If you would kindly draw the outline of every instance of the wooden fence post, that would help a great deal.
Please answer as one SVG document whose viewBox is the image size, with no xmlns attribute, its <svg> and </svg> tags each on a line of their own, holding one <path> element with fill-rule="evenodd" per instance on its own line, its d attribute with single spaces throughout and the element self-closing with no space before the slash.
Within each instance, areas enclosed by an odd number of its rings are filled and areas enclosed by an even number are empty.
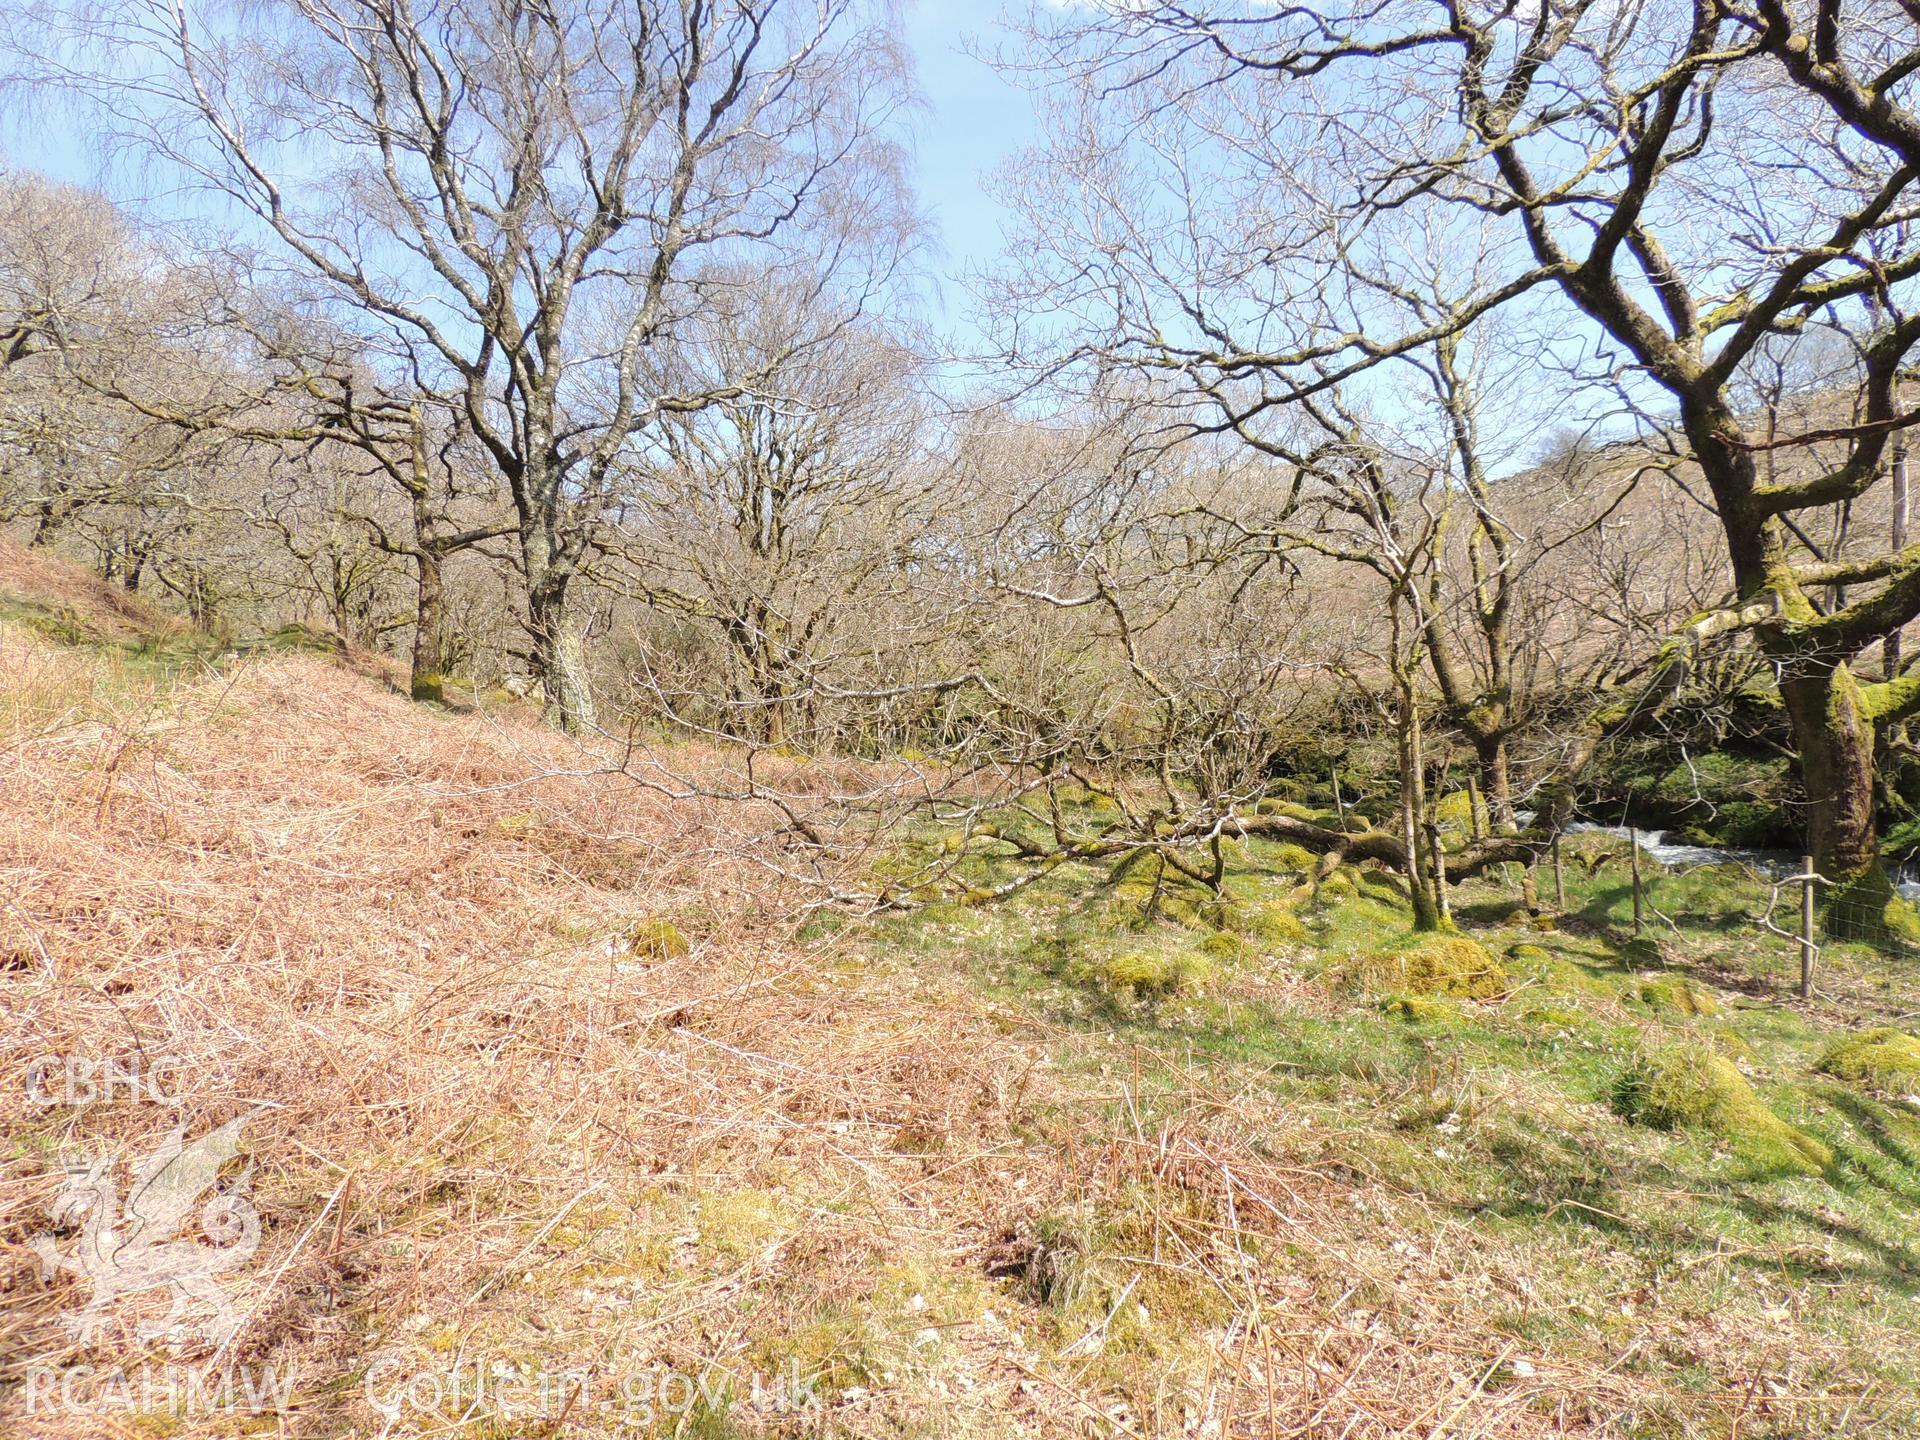
<svg viewBox="0 0 1920 1440">
<path fill-rule="evenodd" d="M 1560 835 L 1556 832 L 1552 841 L 1552 858 L 1556 907 L 1563 910 L 1566 904 Z"/>
<path fill-rule="evenodd" d="M 1633 931 L 1637 937 L 1643 930 L 1643 885 L 1637 829 L 1629 825 L 1630 856 L 1633 910 Z"/>
<path fill-rule="evenodd" d="M 1803 874 L 1801 904 L 1801 933 L 1800 940 L 1801 962 L 1800 997 L 1809 1000 L 1813 993 L 1815 892 L 1814 856 L 1803 856 Z"/>
</svg>

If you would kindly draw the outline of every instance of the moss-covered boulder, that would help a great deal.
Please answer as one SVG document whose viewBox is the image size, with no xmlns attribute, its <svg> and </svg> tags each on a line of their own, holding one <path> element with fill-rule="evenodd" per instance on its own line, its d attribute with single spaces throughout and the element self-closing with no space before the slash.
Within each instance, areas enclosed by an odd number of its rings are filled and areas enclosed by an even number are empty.
<svg viewBox="0 0 1920 1440">
<path fill-rule="evenodd" d="M 1191 953 L 1171 953 L 1137 950 L 1094 959 L 1090 965 L 1091 977 L 1106 989 L 1143 998 L 1159 998 L 1197 989 L 1212 975 L 1212 967 L 1206 957 Z"/>
<path fill-rule="evenodd" d="M 1612 1091 L 1613 1111 L 1633 1123 L 1663 1130 L 1700 1129 L 1726 1138 L 1740 1153 L 1772 1170 L 1816 1174 L 1833 1164 L 1831 1149 L 1774 1114 L 1731 1060 L 1702 1045 L 1692 1044 L 1639 1054 L 1617 1080 Z"/>
<path fill-rule="evenodd" d="M 1499 961 L 1477 942 L 1465 936 L 1436 936 L 1402 949 L 1373 952 L 1360 958 L 1358 975 L 1370 989 L 1416 995 L 1444 995 L 1481 1000 L 1498 998 L 1510 989 L 1510 977 Z"/>
<path fill-rule="evenodd" d="M 1702 1038 L 1718 1053 L 1736 1061 L 1755 1062 L 1759 1057 L 1751 1043 L 1736 1030 L 1722 1027 L 1707 1032 Z"/>
<path fill-rule="evenodd" d="M 1536 962 L 1545 962 L 1552 959 L 1552 953 L 1544 947 L 1536 944 L 1523 942 L 1508 947 L 1507 953 L 1508 958 L 1519 961 Z"/>
<path fill-rule="evenodd" d="M 1196 948 L 1200 954 L 1217 961 L 1230 961 L 1240 958 L 1248 947 L 1239 937 L 1223 932 L 1216 932 L 1207 935 L 1199 941 Z"/>
<path fill-rule="evenodd" d="M 1710 991 L 1684 977 L 1663 977 L 1641 982 L 1634 988 L 1632 998 L 1657 1015 L 1665 1017 L 1697 1017 L 1717 1014 L 1721 1008 L 1718 1001 Z"/>
<path fill-rule="evenodd" d="M 1342 867 L 1334 871 L 1322 879 L 1317 886 L 1317 896 L 1322 899 L 1353 899 L 1358 893 L 1358 887 L 1352 873 Z"/>
<path fill-rule="evenodd" d="M 1356 890 L 1359 895 L 1390 906 L 1407 905 L 1411 899 L 1407 885 L 1401 878 L 1382 871 L 1368 869 L 1356 873 Z"/>
<path fill-rule="evenodd" d="M 1270 863 L 1277 869 L 1305 874 L 1310 872 L 1317 863 L 1318 857 L 1304 846 L 1293 842 L 1281 842 L 1273 847 L 1269 854 Z"/>
<path fill-rule="evenodd" d="M 1823 1073 L 1886 1093 L 1902 1095 L 1920 1093 L 1920 1040 L 1910 1034 L 1889 1028 L 1876 1028 L 1843 1037 L 1829 1046 L 1815 1066 Z"/>
</svg>

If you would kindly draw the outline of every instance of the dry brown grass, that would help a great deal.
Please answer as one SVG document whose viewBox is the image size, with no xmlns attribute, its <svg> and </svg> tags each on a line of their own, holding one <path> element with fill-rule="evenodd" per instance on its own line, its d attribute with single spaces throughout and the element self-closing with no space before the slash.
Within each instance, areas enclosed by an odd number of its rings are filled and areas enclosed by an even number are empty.
<svg viewBox="0 0 1920 1440">
<path fill-rule="evenodd" d="M 72 616 L 98 638 L 127 638 L 174 632 L 183 627 L 161 616 L 122 587 L 103 580 L 89 572 L 0 535 L 0 592 L 29 600 Z"/>
<path fill-rule="evenodd" d="M 278 659 L 182 689 L 163 707 L 142 696 L 17 708 L 0 760 L 0 876 L 8 1026 L 0 1047 L 20 1147 L 6 1169 L 10 1360 L 74 1358 L 53 1317 L 78 1297 L 69 1287 L 36 1291 L 22 1238 L 45 1225 L 54 1150 L 148 1144 L 171 1124 L 171 1110 L 128 1102 L 25 1115 L 20 1078 L 38 1055 L 177 1057 L 183 1115 L 197 1133 L 261 1101 L 276 1106 L 254 1125 L 255 1185 L 267 1229 L 240 1355 L 296 1359 L 306 1376 L 358 1357 L 418 1316 L 528 1351 L 520 1326 L 538 1319 L 542 1350 L 576 1364 L 590 1348 L 591 1314 L 553 1300 L 607 1266 L 531 1240 L 579 1194 L 604 1225 L 644 1237 L 650 1205 L 677 1222 L 714 1186 L 779 1193 L 819 1222 L 723 1275 L 667 1273 L 660 1282 L 658 1341 L 699 1335 L 702 1315 L 779 1271 L 775 1289 L 801 1307 L 831 1290 L 846 1256 L 887 1248 L 891 1224 L 919 1238 L 945 1225 L 923 1185 L 927 1163 L 892 1147 L 909 1123 L 965 1147 L 970 1132 L 1005 1132 L 1007 1044 L 954 1006 L 911 995 L 853 998 L 826 952 L 791 941 L 768 871 L 740 859 L 738 830 L 716 806 L 666 801 L 605 774 L 568 778 L 583 757 L 556 736 L 428 715 L 350 674 L 308 659 Z M 16 638 L 0 651 L 8 691 L 85 678 L 46 646 Z M 636 920 L 666 916 L 691 940 L 690 954 L 664 962 L 631 956 L 622 938 Z M 938 1199 L 979 1183 L 949 1158 Z M 346 1214 L 317 1241 L 295 1244 L 332 1206 Z M 999 1203 L 983 1194 L 972 1207 L 985 1225 Z M 126 1354 L 130 1331 L 105 1343 Z"/>
<path fill-rule="evenodd" d="M 248 1143 L 265 1244 L 227 1283 L 247 1320 L 225 1360 L 297 1375 L 296 1403 L 282 1416 L 34 1415 L 34 1434 L 620 1434 L 619 1378 L 656 1366 L 739 1380 L 792 1362 L 824 1377 L 825 1415 L 734 1407 L 727 1433 L 1350 1436 L 1604 1434 L 1623 1403 L 1615 1377 L 1546 1372 L 1496 1385 L 1454 1262 L 1424 1240 L 1396 1250 L 1377 1185 L 1282 1162 L 1286 1122 L 1251 1097 L 1192 1089 L 1165 1124 L 1140 1124 L 1128 1089 L 1080 1091 L 1054 1079 L 1045 1058 L 1058 1037 L 990 1016 L 952 980 L 862 969 L 829 940 L 803 941 L 788 921 L 798 900 L 754 853 L 765 821 L 742 806 L 661 796 L 557 736 L 483 716 L 437 716 L 316 659 L 274 657 L 160 692 L 104 680 L 84 657 L 13 633 L 0 649 L 0 994 L 9 1147 L 0 1176 L 0 1386 L 30 1365 L 205 1363 L 205 1346 L 137 1340 L 135 1303 L 87 1347 L 58 1323 L 86 1294 L 69 1276 L 45 1285 L 24 1242 L 45 1227 L 63 1156 L 148 1150 L 179 1116 L 196 1134 L 259 1105 Z M 1173 1309 L 1119 1349 L 1044 1341 L 1054 1318 L 1031 1285 L 1043 1216 L 1115 1214 Z M 359 1383 L 370 1364 L 438 1374 L 478 1363 L 585 1375 L 584 1388 L 511 1423 L 482 1402 L 382 1418 Z M 19 1084 L 34 1056 L 171 1057 L 178 1108 L 128 1102 L 34 1111 Z M 684 956 L 634 952 L 622 937 L 664 919 L 689 940 Z M 0 1396 L 0 1426 L 21 1423 L 19 1388 Z"/>
</svg>

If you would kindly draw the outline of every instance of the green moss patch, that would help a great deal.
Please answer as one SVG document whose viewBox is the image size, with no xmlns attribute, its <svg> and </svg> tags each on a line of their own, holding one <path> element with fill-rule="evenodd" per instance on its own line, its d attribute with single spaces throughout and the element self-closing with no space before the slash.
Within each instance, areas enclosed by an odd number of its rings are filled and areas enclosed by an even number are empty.
<svg viewBox="0 0 1920 1440">
<path fill-rule="evenodd" d="M 1232 961 L 1241 957 L 1246 949 L 1245 943 L 1233 935 L 1216 932 L 1203 938 L 1196 947 L 1199 953 L 1213 960 Z"/>
<path fill-rule="evenodd" d="M 1318 857 L 1304 846 L 1291 842 L 1281 842 L 1267 851 L 1267 857 L 1272 866 L 1278 870 L 1308 873 L 1316 866 Z"/>
<path fill-rule="evenodd" d="M 1523 1012 L 1523 1019 L 1531 1023 L 1554 1028 L 1576 1029 L 1586 1023 L 1586 1017 L 1578 1011 L 1563 1006 L 1547 1005 L 1531 1006 Z"/>
<path fill-rule="evenodd" d="M 1105 988 L 1145 998 L 1158 998 L 1197 989 L 1213 974 L 1213 968 L 1204 956 L 1191 953 L 1170 954 L 1141 950 L 1093 959 L 1087 966 L 1089 977 Z"/>
<path fill-rule="evenodd" d="M 1511 983 L 1507 971 L 1481 944 L 1465 936 L 1438 936 L 1419 942 L 1407 949 L 1372 952 L 1359 958 L 1355 967 L 1357 977 L 1370 989 L 1417 995 L 1441 994 L 1473 999 L 1494 999 L 1507 992 Z"/>
<path fill-rule="evenodd" d="M 1406 995 L 1391 997 L 1381 1007 L 1386 1013 L 1411 1022 L 1432 1024 L 1456 1021 L 1462 1016 L 1458 1004 L 1430 995 Z"/>
<path fill-rule="evenodd" d="M 1633 998 L 1656 1014 L 1663 1016 L 1710 1016 L 1718 1013 L 1721 1007 L 1711 992 L 1683 977 L 1670 977 L 1641 982 L 1633 991 Z"/>
<path fill-rule="evenodd" d="M 1827 1146 L 1776 1116 L 1731 1061 L 1700 1045 L 1686 1045 L 1638 1055 L 1618 1079 L 1611 1094 L 1614 1112 L 1634 1123 L 1661 1130 L 1690 1129 L 1705 1130 L 1728 1139 L 1740 1151 L 1771 1169 L 1816 1174 L 1833 1164 L 1833 1154 Z"/>
<path fill-rule="evenodd" d="M 1877 1090 L 1895 1093 L 1920 1092 L 1920 1040 L 1907 1033 L 1888 1028 L 1877 1028 L 1841 1038 L 1832 1044 L 1818 1060 L 1817 1069 L 1836 1078 L 1867 1085 Z"/>
<path fill-rule="evenodd" d="M 1271 944 L 1301 944 L 1308 938 L 1305 926 L 1297 914 L 1283 905 L 1271 904 L 1262 907 L 1247 918 L 1244 927 L 1249 935 Z"/>
<path fill-rule="evenodd" d="M 1324 877 L 1319 883 L 1317 890 L 1318 897 L 1324 899 L 1347 899 L 1355 897 L 1358 893 L 1358 887 L 1352 874 L 1344 869 L 1339 869 Z"/>
<path fill-rule="evenodd" d="M 684 957 L 690 950 L 688 941 L 677 927 L 663 918 L 649 917 L 637 921 L 627 932 L 626 941 L 629 954 L 638 959 L 663 960 Z"/>
</svg>

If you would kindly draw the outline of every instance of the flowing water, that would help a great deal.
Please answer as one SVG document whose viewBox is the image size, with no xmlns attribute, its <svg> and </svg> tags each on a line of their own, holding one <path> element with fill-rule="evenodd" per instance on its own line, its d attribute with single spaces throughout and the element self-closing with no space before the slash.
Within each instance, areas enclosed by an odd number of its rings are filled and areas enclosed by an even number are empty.
<svg viewBox="0 0 1920 1440">
<path fill-rule="evenodd" d="M 1634 841 L 1643 852 L 1664 864 L 1679 866 L 1724 863 L 1741 863 L 1771 878 L 1799 873 L 1802 857 L 1788 851 L 1695 845 L 1668 841 L 1664 830 L 1643 830 L 1627 826 L 1574 822 L 1567 826 L 1567 834 L 1598 833 Z M 1910 860 L 1895 870 L 1893 878 L 1896 892 L 1911 900 L 1920 900 L 1920 865 Z"/>
</svg>

